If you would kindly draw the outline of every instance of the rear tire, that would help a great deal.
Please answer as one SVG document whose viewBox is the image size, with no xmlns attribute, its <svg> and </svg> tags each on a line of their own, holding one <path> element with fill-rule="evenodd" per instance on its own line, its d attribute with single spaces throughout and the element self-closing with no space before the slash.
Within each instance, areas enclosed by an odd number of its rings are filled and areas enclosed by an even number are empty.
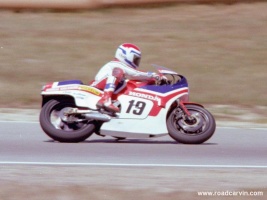
<svg viewBox="0 0 267 200">
<path fill-rule="evenodd" d="M 186 107 L 191 114 L 192 116 L 196 116 L 196 118 L 195 123 L 190 123 L 183 119 L 181 113 L 183 112 L 177 112 L 177 109 L 174 109 L 169 116 L 167 120 L 167 126 L 169 133 L 170 136 L 175 140 L 180 143 L 189 144 L 200 144 L 206 141 L 210 138 L 211 138 L 215 131 L 216 127 L 215 119 L 214 118 L 211 113 L 204 108 L 196 105 L 191 105 L 187 104 Z"/>
<path fill-rule="evenodd" d="M 75 123 L 70 124 L 66 123 L 63 122 L 59 116 L 57 116 L 57 121 L 63 126 L 57 126 L 54 124 L 52 122 L 53 113 L 58 113 L 63 109 L 67 107 L 76 107 L 73 102 L 68 101 L 64 100 L 60 101 L 54 100 L 49 100 L 43 107 L 40 113 L 40 119 L 39 117 L 41 127 L 46 134 L 53 139 L 60 142 L 71 142 L 69 143 L 79 142 L 83 141 L 93 134 L 95 129 L 95 125 L 91 122 Z"/>
</svg>

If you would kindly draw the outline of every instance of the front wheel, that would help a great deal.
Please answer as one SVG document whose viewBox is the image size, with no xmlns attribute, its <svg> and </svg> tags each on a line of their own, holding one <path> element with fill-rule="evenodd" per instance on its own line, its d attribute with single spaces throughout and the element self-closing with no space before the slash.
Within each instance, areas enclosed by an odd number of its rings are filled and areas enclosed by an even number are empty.
<svg viewBox="0 0 267 200">
<path fill-rule="evenodd" d="M 42 108 L 40 115 L 40 124 L 45 133 L 50 137 L 55 140 L 61 142 L 79 142 L 83 141 L 93 134 L 95 128 L 95 124 L 87 120 L 80 118 L 76 116 L 67 116 L 69 117 L 64 116 L 64 110 L 75 107 L 74 103 L 67 101 L 63 101 L 51 100 L 45 104 Z"/>
<path fill-rule="evenodd" d="M 169 133 L 169 134 L 172 138 L 178 142 L 186 144 L 200 144 L 206 141 L 214 134 L 216 127 L 215 119 L 214 118 L 211 113 L 204 108 L 196 105 L 193 105 L 187 104 L 186 107 L 190 113 L 192 118 L 191 120 L 187 120 L 184 115 L 183 111 L 179 108 L 174 109 L 170 114 L 167 119 L 167 126 Z"/>
</svg>

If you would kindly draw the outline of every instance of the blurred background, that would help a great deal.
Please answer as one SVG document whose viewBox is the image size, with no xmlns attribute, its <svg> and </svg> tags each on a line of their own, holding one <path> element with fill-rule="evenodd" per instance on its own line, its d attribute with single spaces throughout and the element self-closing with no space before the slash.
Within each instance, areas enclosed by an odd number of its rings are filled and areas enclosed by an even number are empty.
<svg viewBox="0 0 267 200">
<path fill-rule="evenodd" d="M 266 78 L 267 66 L 267 1 L 231 0 L 201 0 L 176 1 L 144 0 L 117 0 L 108 1 L 94 0 L 19 0 L 0 0 L 0 89 L 1 93 L 0 108 L 40 108 L 41 98 L 40 94 L 42 85 L 48 82 L 72 79 L 79 79 L 86 83 L 93 79 L 100 67 L 113 58 L 117 47 L 122 43 L 127 42 L 133 43 L 140 47 L 142 51 L 141 69 L 153 71 L 151 64 L 156 64 L 171 68 L 186 76 L 189 80 L 191 101 L 210 106 L 226 105 L 230 106 L 230 112 L 236 107 L 266 115 L 267 99 L 267 82 Z M 261 108 L 266 108 L 263 112 Z"/>
<path fill-rule="evenodd" d="M 93 79 L 98 70 L 107 62 L 113 59 L 116 49 L 121 43 L 130 42 L 139 46 L 142 51 L 141 69 L 153 71 L 151 64 L 161 65 L 172 69 L 186 76 L 190 86 L 190 100 L 204 105 L 215 117 L 218 126 L 228 126 L 235 122 L 234 127 L 267 127 L 267 2 L 258 0 L 0 0 L 0 121 L 10 120 L 37 121 L 41 104 L 41 87 L 48 82 L 75 79 L 79 79 L 86 83 Z M 33 165 L 9 165 L 1 164 L 0 199 L 10 200 L 16 195 L 20 199 L 100 199 L 130 199 L 124 197 L 148 197 L 157 200 L 177 195 L 181 199 L 198 199 L 195 193 L 188 193 L 195 188 L 206 188 L 215 183 L 214 188 L 228 188 L 230 192 L 235 189 L 234 185 L 238 184 L 238 188 L 247 187 L 239 191 L 266 191 L 266 187 L 254 190 L 264 184 L 264 176 L 260 177 L 267 170 L 232 168 L 227 169 L 189 168 L 168 168 L 138 167 L 139 173 L 132 167 L 85 166 Z M 28 140 L 31 135 L 39 133 L 26 130 L 19 130 L 25 134 L 15 134 L 10 142 L 10 148 L 3 152 L 13 151 L 16 147 L 22 150 L 17 157 L 23 159 L 24 154 L 30 154 L 25 158 L 30 158 L 31 152 L 36 150 L 39 145 L 49 145 L 52 151 L 57 152 L 56 146 L 64 147 L 51 141 L 37 142 L 35 146 L 30 146 Z M 208 147 L 214 158 L 214 164 L 221 162 L 215 158 L 212 148 L 219 148 L 222 156 L 228 156 L 220 144 L 208 143 Z M 242 155 L 242 140 L 232 133 L 232 139 L 241 142 L 236 155 Z M 93 143 L 79 143 L 79 146 L 88 152 L 87 145 L 100 145 L 96 139 Z M 141 150 L 139 146 L 144 142 L 128 142 L 133 146 L 138 145 L 139 150 L 132 153 L 136 157 Z M 175 147 L 167 142 L 173 150 L 187 150 L 195 146 Z M 170 184 L 177 188 L 176 193 L 161 186 Z M 99 153 L 108 154 L 111 147 L 108 145 Z M 11 126 L 0 131 L 4 134 L 13 133 L 5 130 L 17 128 Z M 78 156 L 75 145 L 65 144 L 69 148 L 75 147 L 72 153 Z M 160 142 L 146 143 L 160 149 Z M 176 186 L 177 180 L 185 183 L 185 187 Z M 232 132 L 228 128 L 219 133 Z M 15 143 L 18 136 L 22 143 Z M 257 152 L 261 155 L 263 151 L 260 147 Z M 244 199 L 256 199 L 253 195 Z M 251 132 L 256 137 L 260 137 L 256 132 Z M 250 159 L 252 155 L 248 156 L 240 159 Z M 11 154 L 1 156 L 5 159 Z M 258 200 L 265 197 L 256 196 Z M 24 145 L 28 146 L 23 153 Z M 234 197 L 239 200 L 245 197 Z M 243 184 L 243 180 L 251 184 Z M 191 189 L 187 191 L 187 184 Z M 45 152 L 40 151 L 40 156 Z M 214 199 L 224 199 L 219 197 Z"/>
</svg>

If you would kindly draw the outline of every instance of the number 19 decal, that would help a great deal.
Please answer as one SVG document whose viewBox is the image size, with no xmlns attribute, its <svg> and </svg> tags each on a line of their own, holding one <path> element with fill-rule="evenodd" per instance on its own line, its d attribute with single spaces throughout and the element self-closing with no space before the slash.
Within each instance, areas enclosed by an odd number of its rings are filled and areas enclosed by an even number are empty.
<svg viewBox="0 0 267 200">
<path fill-rule="evenodd" d="M 126 113 L 131 113 L 131 112 L 136 115 L 141 115 L 143 112 L 146 105 L 146 103 L 142 101 L 137 101 L 135 104 L 135 100 L 131 100 L 130 102 L 129 100 L 129 105 L 127 109 Z"/>
</svg>

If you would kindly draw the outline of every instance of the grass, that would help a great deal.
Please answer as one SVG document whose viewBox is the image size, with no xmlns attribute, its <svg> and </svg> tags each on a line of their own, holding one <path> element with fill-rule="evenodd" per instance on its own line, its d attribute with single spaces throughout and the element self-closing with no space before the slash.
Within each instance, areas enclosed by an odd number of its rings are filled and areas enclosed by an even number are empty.
<svg viewBox="0 0 267 200">
<path fill-rule="evenodd" d="M 218 200 L 220 199 L 251 200 L 255 199 L 260 200 L 266 199 L 266 178 L 262 175 L 266 173 L 266 169 L 234 169 L 216 168 L 218 169 L 201 168 L 145 167 L 132 168 L 130 167 L 101 167 L 85 166 L 81 167 L 77 166 L 19 166 L 5 165 L 1 167 L 0 198 L 4 200 L 18 199 L 23 200 L 25 199 L 30 200 L 66 199 L 70 200 L 83 199 L 106 200 L 133 199 L 153 199 L 157 200 L 174 199 L 190 200 L 205 199 L 213 199 Z M 198 196 L 198 192 L 217 192 L 221 194 L 216 196 Z M 256 196 L 242 195 L 242 194 L 253 192 L 263 192 L 263 195 Z M 235 192 L 239 195 L 235 195 L 223 196 L 227 192 Z"/>
<path fill-rule="evenodd" d="M 0 88 L 1 92 L 0 107 L 39 107 L 41 101 L 40 92 L 41 86 L 47 82 L 71 79 L 80 79 L 85 82 L 91 80 L 101 66 L 113 58 L 117 46 L 124 42 L 132 42 L 141 47 L 143 55 L 141 64 L 143 70 L 153 70 L 151 64 L 163 65 L 176 70 L 188 78 L 190 85 L 192 101 L 205 104 L 226 104 L 250 106 L 255 105 L 267 106 L 267 86 L 266 77 L 267 55 L 267 28 L 266 24 L 267 16 L 267 3 L 223 5 L 177 5 L 151 8 L 147 7 L 126 9 L 122 8 L 104 9 L 71 13 L 67 12 L 62 13 L 52 12 L 24 12 L 18 13 L 7 11 L 0 11 Z"/>
</svg>

